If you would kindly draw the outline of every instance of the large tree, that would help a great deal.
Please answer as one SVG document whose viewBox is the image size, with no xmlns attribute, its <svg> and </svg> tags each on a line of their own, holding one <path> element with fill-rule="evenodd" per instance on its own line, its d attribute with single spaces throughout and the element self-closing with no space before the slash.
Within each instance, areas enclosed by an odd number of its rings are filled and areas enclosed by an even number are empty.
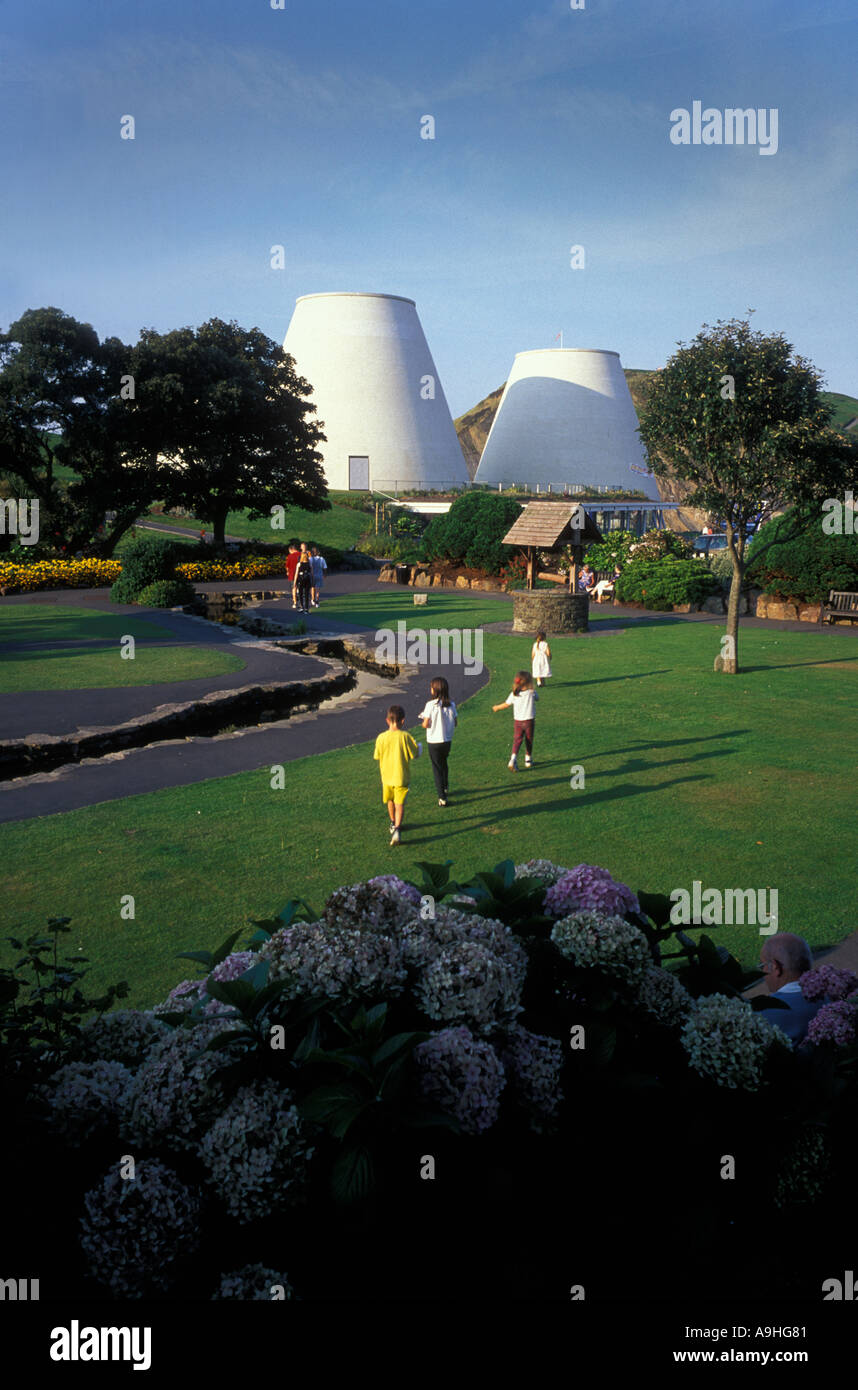
<svg viewBox="0 0 858 1390">
<path fill-rule="evenodd" d="M 310 384 L 295 373 L 294 360 L 258 329 L 247 330 L 215 318 L 196 329 L 184 328 L 162 335 L 147 328 L 132 352 L 131 369 L 135 384 L 134 409 L 138 439 L 158 448 L 162 467 L 161 498 L 170 505 L 183 507 L 212 524 L 215 543 L 223 545 L 228 511 L 248 508 L 252 519 L 271 514 L 272 506 L 298 506 L 313 512 L 329 508 L 317 444 L 325 438 L 313 417 L 316 407 L 306 399 L 311 393 Z"/>
<path fill-rule="evenodd" d="M 852 443 L 830 427 L 831 409 L 821 396 L 822 378 L 810 362 L 793 354 L 793 347 L 781 334 L 764 335 L 751 329 L 749 320 L 733 320 L 705 326 L 690 344 L 683 344 L 653 380 L 640 417 L 640 433 L 655 475 L 687 481 L 693 489 L 686 501 L 723 521 L 733 569 L 727 616 L 727 635 L 716 668 L 733 674 L 737 673 L 740 599 L 746 571 L 749 533 L 764 518 L 790 509 L 790 524 L 797 530 L 815 514 L 822 522 L 821 502 L 844 492 L 856 480 L 858 453 Z M 761 540 L 754 559 L 773 541 Z"/>
<path fill-rule="evenodd" d="M 157 494 L 157 453 L 136 448 L 132 422 L 123 395 L 131 348 L 114 337 L 100 342 L 94 328 L 53 307 L 26 311 L 0 338 L 0 472 L 39 504 L 41 537 L 72 551 L 95 545 L 108 555 L 139 513 Z M 115 516 L 99 539 L 107 509 Z M 71 468 L 77 476 L 69 480 L 61 468 Z"/>
</svg>

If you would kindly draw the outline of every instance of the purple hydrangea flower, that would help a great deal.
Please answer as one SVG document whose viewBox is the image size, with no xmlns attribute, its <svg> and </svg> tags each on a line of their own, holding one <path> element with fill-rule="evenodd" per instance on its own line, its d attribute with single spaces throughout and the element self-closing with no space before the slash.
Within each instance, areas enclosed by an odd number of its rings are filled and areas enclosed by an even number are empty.
<svg viewBox="0 0 858 1390">
<path fill-rule="evenodd" d="M 816 1045 L 831 1044 L 841 1047 L 848 1046 L 856 1040 L 856 1023 L 858 1023 L 858 1010 L 851 1000 L 840 1000 L 823 1005 L 808 1025 L 806 1041 Z"/>
<path fill-rule="evenodd" d="M 799 981 L 803 997 L 810 1001 L 827 998 L 830 1002 L 844 1000 L 858 992 L 858 976 L 853 971 L 824 964 L 803 974 Z"/>
<path fill-rule="evenodd" d="M 418 1069 L 421 1093 L 456 1119 L 466 1133 L 477 1134 L 491 1127 L 498 1117 L 500 1095 L 506 1083 L 504 1067 L 491 1044 L 476 1040 L 466 1026 L 441 1030 L 415 1048 L 413 1055 Z"/>
<path fill-rule="evenodd" d="M 547 915 L 562 919 L 573 913 L 588 910 L 607 916 L 624 916 L 629 912 L 640 912 L 640 904 L 635 894 L 625 885 L 614 880 L 607 871 L 599 867 L 582 864 L 568 871 L 546 890 L 544 906 Z"/>
</svg>

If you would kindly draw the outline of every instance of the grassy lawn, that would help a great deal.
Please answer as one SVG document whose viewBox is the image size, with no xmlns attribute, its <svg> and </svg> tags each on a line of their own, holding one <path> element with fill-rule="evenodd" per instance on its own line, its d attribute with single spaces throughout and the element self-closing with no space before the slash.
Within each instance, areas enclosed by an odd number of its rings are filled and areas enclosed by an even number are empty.
<svg viewBox="0 0 858 1390">
<path fill-rule="evenodd" d="M 433 590 L 427 591 L 427 604 L 418 606 L 414 604 L 412 590 L 385 583 L 373 591 L 323 598 L 320 615 L 327 617 L 341 617 L 357 625 L 374 629 L 391 626 L 395 632 L 398 621 L 405 621 L 409 628 L 475 628 L 485 624 L 511 621 L 513 613 L 512 599 L 483 598 L 469 591 Z M 530 643 L 524 655 L 529 659 Z"/>
<path fill-rule="evenodd" d="M 370 515 L 345 506 L 338 506 L 335 502 L 329 511 L 310 512 L 300 508 L 286 508 L 284 529 L 273 529 L 266 518 L 250 522 L 245 511 L 229 512 L 225 534 L 247 539 L 286 544 L 291 537 L 343 549 L 351 548 L 372 523 Z M 209 524 L 192 518 L 177 518 L 149 512 L 146 518 L 168 526 L 184 527 L 197 538 L 201 525 L 210 530 Z"/>
<path fill-rule="evenodd" d="M 216 649 L 191 646 L 150 647 L 137 645 L 134 659 L 122 659 L 118 643 L 108 648 L 81 650 L 65 647 L 26 652 L 6 652 L 0 665 L 0 693 L 16 693 L 51 690 L 78 690 L 120 687 L 134 687 L 215 676 L 243 669 L 246 664 L 234 654 Z"/>
<path fill-rule="evenodd" d="M 717 625 L 677 622 L 552 643 L 554 673 L 537 706 L 535 767 L 514 775 L 506 769 L 512 732 L 511 713 L 491 713 L 491 704 L 506 697 L 514 671 L 528 662 L 530 639 L 486 634 L 485 655 L 493 680 L 463 706 L 451 758 L 451 804 L 438 809 L 427 758 L 415 766 L 401 846 L 390 849 L 371 743 L 287 763 L 286 790 L 272 791 L 268 768 L 0 828 L 6 929 L 33 932 L 52 914 L 73 917 L 69 951 L 91 957 L 94 987 L 127 977 L 137 1004 L 151 1004 L 192 969 L 172 957 L 178 951 L 212 947 L 251 918 L 273 915 L 291 896 L 304 896 L 319 909 L 333 887 L 384 872 L 414 873 L 416 860 L 452 861 L 461 878 L 507 857 L 597 863 L 634 888 L 668 893 L 700 879 L 705 887 L 778 889 L 780 928 L 799 931 L 816 947 L 838 942 L 855 929 L 854 869 L 858 839 L 854 809 L 854 767 L 843 751 L 853 746 L 858 670 L 858 644 L 847 634 L 744 632 L 740 650 L 747 669 L 736 679 L 716 676 L 711 669 L 721 634 Z M 712 929 L 748 965 L 757 959 L 761 938 L 755 925 Z M 395 623 L 409 595 L 385 592 L 380 608 L 360 596 L 373 624 Z M 503 606 L 443 595 L 473 624 L 487 607 L 497 619 Z M 135 921 L 120 919 L 120 897 L 131 892 L 137 900 Z M 586 787 L 570 789 L 570 768 L 584 766 Z"/>
<path fill-rule="evenodd" d="M 46 642 L 60 640 L 119 638 L 126 635 L 142 638 L 171 638 L 171 632 L 155 622 L 134 616 L 79 606 L 66 606 L 55 604 L 21 604 L 0 606 L 0 642 Z"/>
</svg>

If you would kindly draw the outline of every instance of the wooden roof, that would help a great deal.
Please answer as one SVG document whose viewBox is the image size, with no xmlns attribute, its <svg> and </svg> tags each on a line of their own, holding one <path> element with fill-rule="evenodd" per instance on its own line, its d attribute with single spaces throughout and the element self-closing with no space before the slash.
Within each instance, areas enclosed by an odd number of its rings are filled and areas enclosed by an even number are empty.
<svg viewBox="0 0 858 1390">
<path fill-rule="evenodd" d="M 503 544 L 523 546 L 534 546 L 544 550 L 561 549 L 564 545 L 601 541 L 603 536 L 582 505 L 567 501 L 559 502 L 531 501 L 525 505 L 520 515 L 504 538 Z"/>
</svg>

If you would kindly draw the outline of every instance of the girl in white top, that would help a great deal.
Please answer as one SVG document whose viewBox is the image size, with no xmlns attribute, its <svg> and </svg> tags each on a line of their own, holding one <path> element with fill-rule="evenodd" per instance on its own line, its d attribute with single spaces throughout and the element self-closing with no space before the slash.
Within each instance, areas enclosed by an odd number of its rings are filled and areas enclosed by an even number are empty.
<svg viewBox="0 0 858 1390">
<path fill-rule="evenodd" d="M 535 720 L 535 703 L 539 697 L 533 685 L 533 679 L 527 671 L 519 671 L 514 678 L 513 688 L 505 701 L 492 707 L 493 712 L 499 712 L 509 706 L 513 706 L 514 724 L 514 737 L 512 753 L 508 766 L 513 771 L 517 771 L 517 754 L 522 742 L 525 741 L 525 768 L 532 768 L 532 751 Z"/>
<path fill-rule="evenodd" d="M 453 733 L 457 723 L 457 707 L 450 699 L 447 679 L 435 676 L 430 685 L 430 698 L 419 717 L 423 728 L 427 730 L 427 744 L 440 807 L 446 807 L 449 787 L 448 760 Z"/>
<path fill-rule="evenodd" d="M 541 686 L 543 680 L 551 676 L 550 658 L 551 654 L 544 630 L 538 630 L 531 654 L 532 662 L 532 674 L 536 681 L 537 686 Z"/>
</svg>

